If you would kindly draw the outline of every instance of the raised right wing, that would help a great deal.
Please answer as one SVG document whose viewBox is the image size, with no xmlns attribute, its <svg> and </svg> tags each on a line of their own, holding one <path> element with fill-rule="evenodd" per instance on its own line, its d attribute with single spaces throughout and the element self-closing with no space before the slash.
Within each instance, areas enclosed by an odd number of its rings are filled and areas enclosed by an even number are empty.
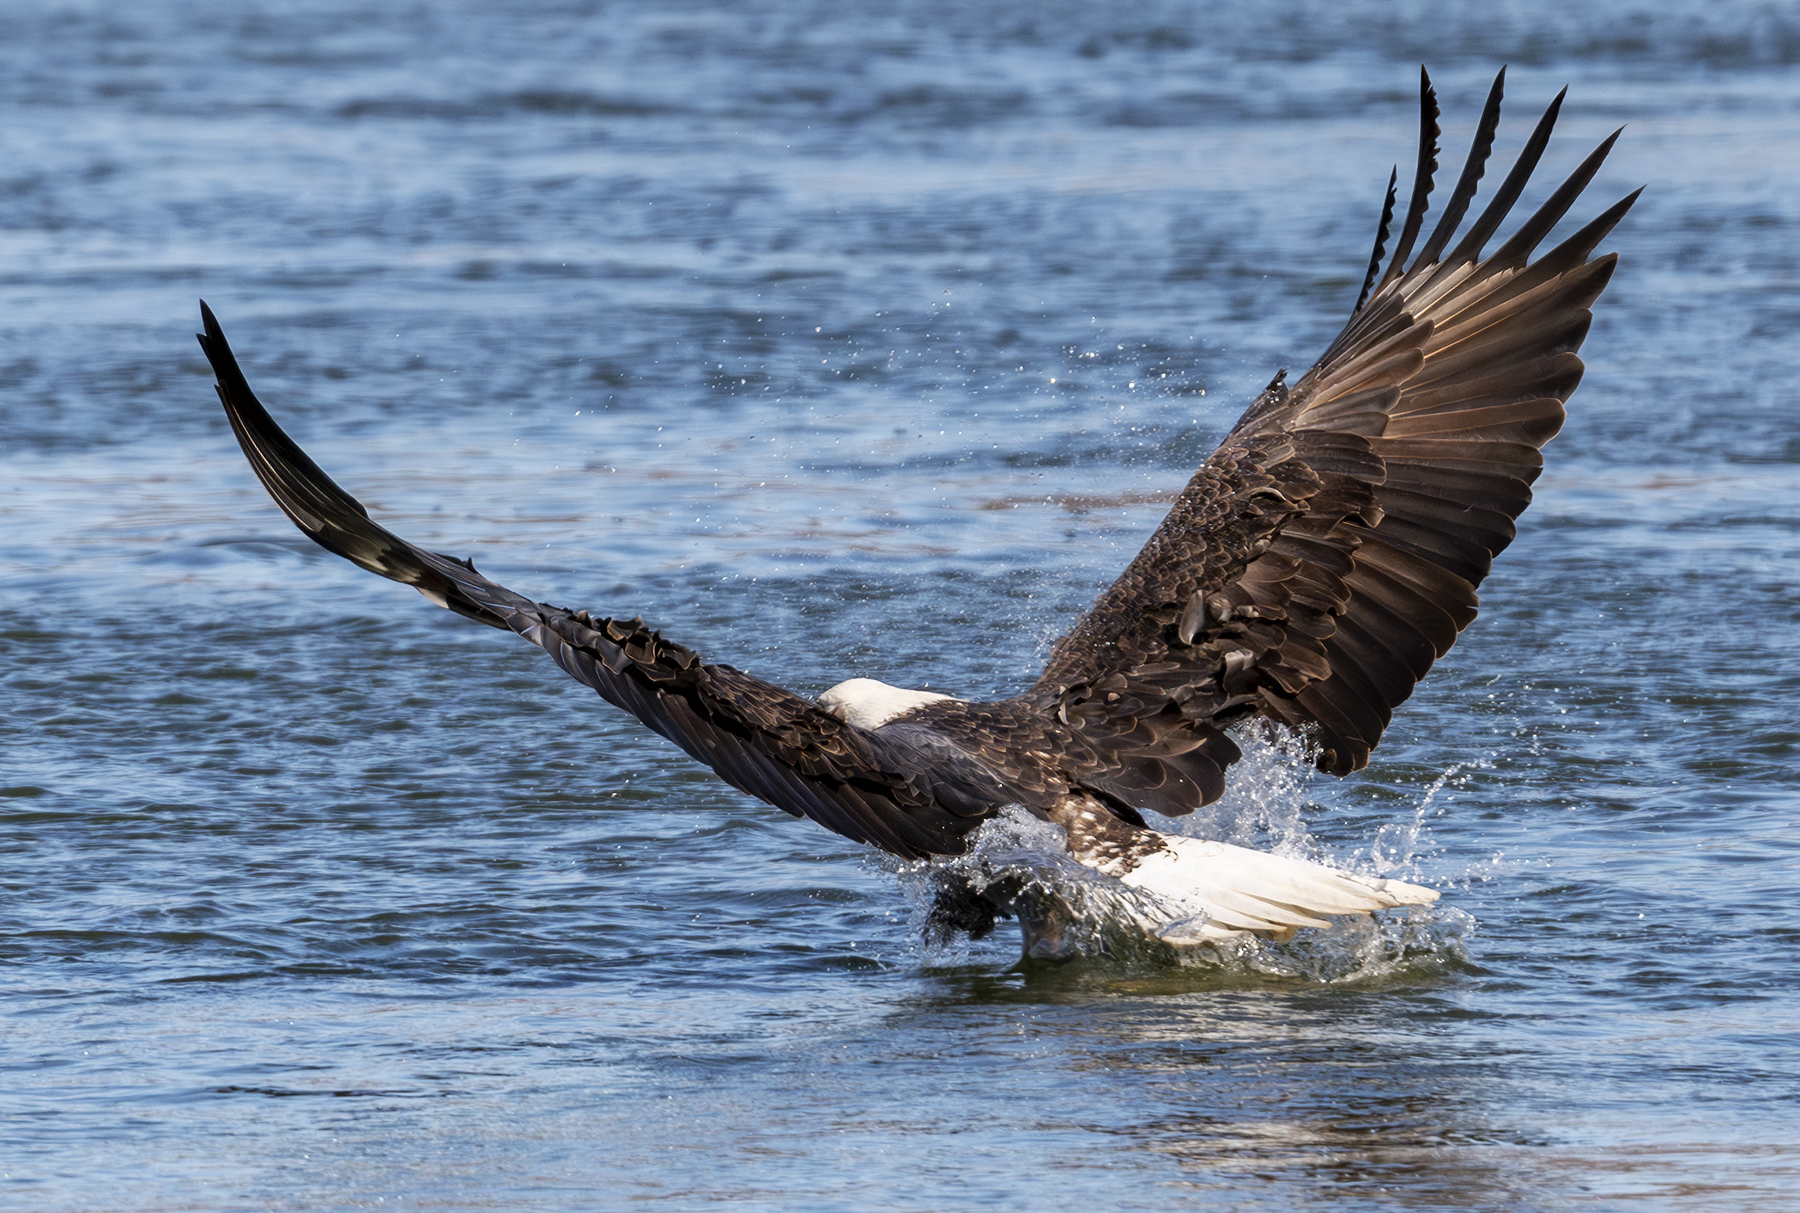
<svg viewBox="0 0 1800 1213">
<path fill-rule="evenodd" d="M 1529 258 L 1591 180 L 1618 134 L 1608 139 L 1490 256 L 1482 250 L 1508 215 L 1547 145 L 1562 97 L 1552 103 L 1492 201 L 1452 247 L 1485 166 L 1499 118 L 1503 71 L 1490 93 L 1469 158 L 1439 222 L 1416 250 L 1436 168 L 1437 106 L 1428 79 L 1421 79 L 1421 148 L 1412 198 L 1388 268 L 1379 274 L 1395 196 L 1391 182 L 1364 291 L 1349 322 L 1318 363 L 1289 391 L 1278 375 L 1199 471 L 1140 554 L 1058 647 L 1026 700 L 1090 732 L 1119 731 L 1110 703 L 1131 703 L 1139 714 L 1160 695 L 1193 724 L 1219 725 L 1251 712 L 1318 730 L 1320 767 L 1340 775 L 1363 766 L 1397 706 L 1476 615 L 1476 588 L 1513 534 L 1542 463 L 1539 449 L 1556 433 L 1583 368 L 1577 353 L 1617 258 L 1590 256 L 1638 196 L 1627 196 L 1535 262 Z"/>
</svg>

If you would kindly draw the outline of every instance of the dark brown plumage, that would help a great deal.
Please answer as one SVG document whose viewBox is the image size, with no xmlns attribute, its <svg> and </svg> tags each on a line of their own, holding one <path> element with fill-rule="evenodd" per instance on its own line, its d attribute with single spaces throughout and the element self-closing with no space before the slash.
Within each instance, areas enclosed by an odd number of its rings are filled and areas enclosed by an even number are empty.
<svg viewBox="0 0 1800 1213">
<path fill-rule="evenodd" d="M 366 569 L 411 585 L 441 606 L 533 641 L 566 671 L 746 792 L 848 837 L 909 858 L 963 853 L 981 822 L 1013 803 L 1068 826 L 1096 805 L 1130 827 L 1142 826 L 1139 809 L 1179 815 L 1219 797 L 1238 750 L 1224 729 L 1253 714 L 1318 731 L 1320 767 L 1340 775 L 1363 766 L 1397 706 L 1476 615 L 1476 588 L 1506 544 L 1583 367 L 1576 354 L 1615 259 L 1590 255 L 1637 197 L 1630 195 L 1534 263 L 1528 259 L 1592 177 L 1613 141 L 1609 138 L 1491 257 L 1482 255 L 1542 154 L 1562 98 L 1552 104 L 1492 202 L 1450 249 L 1479 182 L 1498 122 L 1503 72 L 1488 99 L 1471 153 L 1441 218 L 1416 252 L 1436 168 L 1437 106 L 1428 79 L 1422 82 L 1422 141 L 1414 189 L 1385 273 L 1381 269 L 1394 198 L 1392 183 L 1359 305 L 1324 358 L 1289 388 L 1279 374 L 1197 473 L 1141 553 L 1056 647 L 1040 680 L 1017 698 L 988 704 L 938 698 L 895 715 L 868 716 L 816 704 L 666 640 L 637 620 L 620 622 L 532 601 L 481 576 L 468 562 L 419 549 L 378 526 L 281 431 L 251 391 L 210 309 L 200 338 L 240 445 L 276 502 L 315 541 Z"/>
</svg>

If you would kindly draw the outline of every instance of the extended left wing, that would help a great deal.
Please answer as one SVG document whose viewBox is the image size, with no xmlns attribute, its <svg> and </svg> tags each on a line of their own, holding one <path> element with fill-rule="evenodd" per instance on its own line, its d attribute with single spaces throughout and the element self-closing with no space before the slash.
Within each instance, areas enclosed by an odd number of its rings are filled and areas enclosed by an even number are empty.
<svg viewBox="0 0 1800 1213">
<path fill-rule="evenodd" d="M 1010 797 L 978 772 L 935 770 L 909 752 L 904 741 L 854 727 L 813 703 L 729 666 L 703 663 L 695 652 L 664 639 L 638 620 L 599 619 L 531 600 L 480 575 L 470 562 L 416 547 L 372 521 L 363 506 L 328 477 L 276 424 L 249 387 L 211 310 L 201 304 L 205 331 L 198 339 L 217 376 L 217 390 L 241 447 L 276 504 L 313 541 L 367 570 L 414 587 L 435 603 L 469 618 L 517 633 L 547 651 L 560 667 L 718 773 L 727 782 L 796 816 L 805 816 L 846 837 L 910 858 L 963 853 L 973 830 Z"/>
</svg>

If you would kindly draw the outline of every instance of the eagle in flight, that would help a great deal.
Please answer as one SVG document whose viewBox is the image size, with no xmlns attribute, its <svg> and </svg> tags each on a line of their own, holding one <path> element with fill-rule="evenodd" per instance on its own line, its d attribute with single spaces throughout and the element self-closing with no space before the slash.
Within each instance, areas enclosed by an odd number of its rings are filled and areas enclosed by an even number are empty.
<svg viewBox="0 0 1800 1213">
<path fill-rule="evenodd" d="M 1435 901 L 1434 890 L 1154 829 L 1142 813 L 1181 816 L 1220 797 L 1239 750 L 1229 729 L 1255 716 L 1311 733 L 1320 769 L 1341 776 L 1363 767 L 1395 709 L 1477 615 L 1477 588 L 1513 531 L 1584 367 L 1577 354 L 1617 256 L 1592 254 L 1637 198 L 1629 195 L 1533 261 L 1533 255 L 1592 179 L 1619 134 L 1606 139 L 1497 249 L 1487 252 L 1546 148 L 1563 96 L 1551 103 L 1491 200 L 1464 229 L 1499 123 L 1504 70 L 1492 86 L 1467 160 L 1430 232 L 1423 230 L 1437 165 L 1438 109 L 1429 78 L 1421 75 L 1421 141 L 1411 197 L 1387 257 L 1397 174 L 1392 176 L 1361 294 L 1346 326 L 1311 369 L 1290 385 L 1278 374 L 1194 475 L 1138 556 L 1056 645 L 1040 678 L 1007 700 L 973 701 L 851 677 L 812 700 L 695 653 L 644 624 L 540 603 L 482 576 L 469 561 L 417 547 L 380 526 L 281 429 L 252 392 L 210 308 L 200 338 L 237 440 L 273 500 L 310 539 L 363 568 L 413 587 L 437 605 L 531 641 L 567 672 L 747 793 L 847 837 L 912 861 L 966 854 L 982 824 L 1011 809 L 1061 827 L 1070 859 L 1123 886 L 1138 927 L 1176 948 L 1290 935 L 1340 916 Z M 933 925 L 982 935 L 1003 915 L 1020 919 L 1027 955 L 1059 959 L 1076 951 L 1067 908 L 1042 881 L 978 878 L 965 867 L 938 864 Z"/>
</svg>

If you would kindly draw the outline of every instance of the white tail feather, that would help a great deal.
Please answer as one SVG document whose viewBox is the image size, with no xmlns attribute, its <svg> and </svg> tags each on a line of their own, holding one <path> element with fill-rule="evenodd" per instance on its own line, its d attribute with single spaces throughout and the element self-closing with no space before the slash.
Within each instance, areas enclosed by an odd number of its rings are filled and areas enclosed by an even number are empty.
<svg viewBox="0 0 1800 1213">
<path fill-rule="evenodd" d="M 1397 880 L 1355 875 L 1307 861 L 1252 850 L 1220 842 L 1164 834 L 1165 848 L 1141 857 L 1126 871 L 1121 863 L 1092 865 L 1118 877 L 1126 886 L 1151 895 L 1167 906 L 1172 919 L 1157 932 L 1170 943 L 1181 944 L 1224 941 L 1250 933 L 1287 938 L 1299 927 L 1326 927 L 1329 915 L 1366 914 L 1378 909 L 1431 903 L 1439 898 L 1436 891 Z"/>
</svg>

